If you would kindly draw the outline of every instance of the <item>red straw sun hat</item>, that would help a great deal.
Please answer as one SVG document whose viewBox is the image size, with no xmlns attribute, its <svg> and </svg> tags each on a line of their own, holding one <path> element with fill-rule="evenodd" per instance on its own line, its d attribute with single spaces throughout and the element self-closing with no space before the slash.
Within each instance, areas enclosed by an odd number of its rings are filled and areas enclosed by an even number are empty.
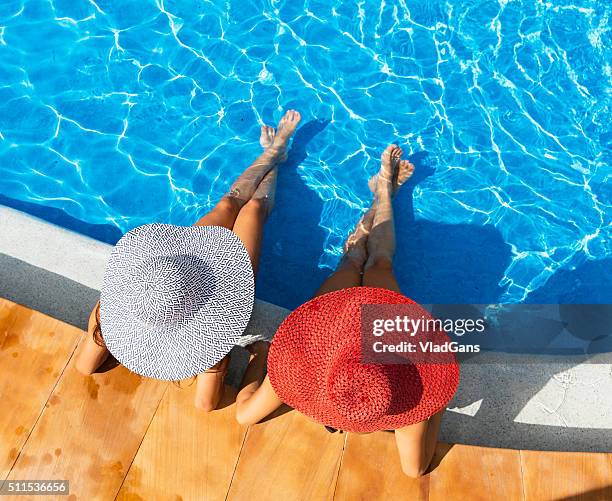
<svg viewBox="0 0 612 501">
<path fill-rule="evenodd" d="M 427 419 L 446 406 L 456 391 L 459 380 L 459 367 L 453 354 L 446 354 L 445 363 L 407 363 L 387 365 L 362 363 L 361 308 L 362 304 L 417 304 L 401 294 L 380 288 L 355 287 L 329 293 L 312 299 L 298 308 L 287 317 L 275 334 L 268 357 L 268 373 L 272 386 L 281 400 L 304 414 L 325 425 L 351 432 L 371 432 L 379 430 L 401 428 Z M 437 339 L 449 339 L 445 334 L 437 332 Z M 410 355 L 401 355 L 409 359 Z"/>
</svg>

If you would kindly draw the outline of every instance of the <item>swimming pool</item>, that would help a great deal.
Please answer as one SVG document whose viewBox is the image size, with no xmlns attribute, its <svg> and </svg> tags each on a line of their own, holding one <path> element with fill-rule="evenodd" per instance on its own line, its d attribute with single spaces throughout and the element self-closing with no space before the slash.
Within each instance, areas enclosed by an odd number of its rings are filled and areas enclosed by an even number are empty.
<svg viewBox="0 0 612 501">
<path fill-rule="evenodd" d="M 611 302 L 611 141 L 612 32 L 609 27 L 610 4 L 596 1 L 488 1 L 439 2 L 394 0 L 318 1 L 9 0 L 0 7 L 0 200 L 112 243 L 132 227 L 151 221 L 191 224 L 218 200 L 250 158 L 258 154 L 259 124 L 277 122 L 283 108 L 298 108 L 304 117 L 289 160 L 280 174 L 276 209 L 268 224 L 257 295 L 291 309 L 306 300 L 338 260 L 344 239 L 371 200 L 366 181 L 378 168 L 378 156 L 388 142 L 399 142 L 418 168 L 412 183 L 401 191 L 396 202 L 398 237 L 397 273 L 405 293 L 422 302 Z"/>
</svg>

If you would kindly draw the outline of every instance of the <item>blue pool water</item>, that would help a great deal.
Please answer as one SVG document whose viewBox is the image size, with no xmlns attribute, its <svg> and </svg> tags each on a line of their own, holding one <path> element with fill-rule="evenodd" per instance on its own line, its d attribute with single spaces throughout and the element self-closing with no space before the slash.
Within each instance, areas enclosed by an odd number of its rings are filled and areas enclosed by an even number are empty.
<svg viewBox="0 0 612 501">
<path fill-rule="evenodd" d="M 417 166 L 415 177 L 396 199 L 398 250 L 396 270 L 404 292 L 422 302 L 612 302 L 611 270 L 612 44 L 611 2 L 590 0 L 515 1 L 281 0 L 2 0 L 0 8 L 0 201 L 111 242 L 134 226 L 153 221 L 191 224 L 216 202 L 259 149 L 258 132 L 261 123 L 275 123 L 289 106 L 302 111 L 303 125 L 296 136 L 292 153 L 280 176 L 276 208 L 267 228 L 258 287 L 260 297 L 291 308 L 308 298 L 338 260 L 344 239 L 371 200 L 366 181 L 377 170 L 380 153 L 389 142 L 398 142 Z"/>
</svg>

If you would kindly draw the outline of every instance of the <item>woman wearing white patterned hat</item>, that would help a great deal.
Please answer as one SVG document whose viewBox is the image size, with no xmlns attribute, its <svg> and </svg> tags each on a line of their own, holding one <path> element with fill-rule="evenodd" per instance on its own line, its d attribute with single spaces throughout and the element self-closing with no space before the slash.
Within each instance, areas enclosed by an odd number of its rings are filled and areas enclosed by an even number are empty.
<svg viewBox="0 0 612 501">
<path fill-rule="evenodd" d="M 257 271 L 264 224 L 273 206 L 278 165 L 286 160 L 288 143 L 301 118 L 297 111 L 288 110 L 276 128 L 263 126 L 260 141 L 265 150 L 233 184 L 229 193 L 220 200 L 215 207 L 192 227 L 152 224 L 135 228 L 122 237 L 113 250 L 106 271 L 100 300 L 91 313 L 87 337 L 76 360 L 76 369 L 85 374 L 93 374 L 111 354 L 129 369 L 141 375 L 167 380 L 178 380 L 197 375 L 196 406 L 208 411 L 215 409 L 221 397 L 231 347 L 238 344 L 257 354 L 263 342 L 243 335 L 252 310 L 254 299 L 254 275 Z"/>
</svg>

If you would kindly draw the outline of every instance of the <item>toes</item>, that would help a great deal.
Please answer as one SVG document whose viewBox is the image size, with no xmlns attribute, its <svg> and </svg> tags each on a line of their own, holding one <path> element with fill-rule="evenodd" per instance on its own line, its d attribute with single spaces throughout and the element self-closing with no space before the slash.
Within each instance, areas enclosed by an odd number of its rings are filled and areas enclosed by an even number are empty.
<svg viewBox="0 0 612 501">
<path fill-rule="evenodd" d="M 292 133 L 295 129 L 297 125 L 301 118 L 301 115 L 295 110 L 289 109 L 284 115 L 281 119 L 279 123 L 278 128 L 280 130 L 282 129 L 284 133 Z"/>
<path fill-rule="evenodd" d="M 399 148 L 396 144 L 391 144 L 387 146 L 382 155 L 382 159 L 385 161 L 391 161 L 395 162 L 397 159 L 397 153 L 396 153 Z"/>
<path fill-rule="evenodd" d="M 400 159 L 403 154 L 403 151 L 398 145 L 392 144 L 388 146 L 383 154 L 383 155 L 390 159 L 395 165 Z"/>
<path fill-rule="evenodd" d="M 398 174 L 397 179 L 397 186 L 398 188 L 406 181 L 411 177 L 414 172 L 414 165 L 407 160 L 402 160 L 399 164 Z"/>
<path fill-rule="evenodd" d="M 284 119 L 285 117 L 288 121 L 295 122 L 296 122 L 300 120 L 301 116 L 298 111 L 291 109 L 286 112 Z"/>
<path fill-rule="evenodd" d="M 273 142 L 274 138 L 275 138 L 276 132 L 274 128 L 266 125 L 261 126 L 261 131 L 260 144 L 265 148 L 270 147 Z"/>
<path fill-rule="evenodd" d="M 289 111 L 285 113 L 279 122 L 278 127 L 278 129 L 280 129 L 284 128 L 286 124 L 289 120 Z"/>
</svg>

